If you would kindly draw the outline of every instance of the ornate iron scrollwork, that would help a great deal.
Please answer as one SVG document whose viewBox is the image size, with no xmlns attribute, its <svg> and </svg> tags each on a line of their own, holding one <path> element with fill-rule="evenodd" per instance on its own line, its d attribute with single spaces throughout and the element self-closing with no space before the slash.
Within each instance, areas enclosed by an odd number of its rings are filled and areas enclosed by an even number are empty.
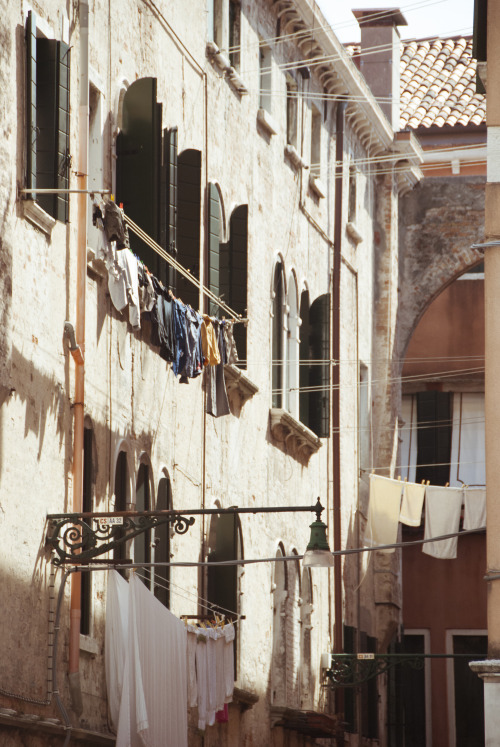
<svg viewBox="0 0 500 747">
<path fill-rule="evenodd" d="M 331 658 L 331 667 L 324 672 L 334 687 L 355 687 L 383 673 L 396 666 L 403 665 L 416 669 L 423 669 L 426 660 L 422 655 L 398 654 L 333 654 Z"/>
<path fill-rule="evenodd" d="M 49 520 L 49 533 L 47 539 L 47 544 L 52 547 L 58 556 L 54 560 L 54 564 L 59 565 L 70 563 L 84 563 L 111 551 L 135 537 L 163 524 L 171 524 L 177 534 L 185 534 L 194 523 L 195 518 L 172 513 L 162 516 L 154 516 L 146 514 L 140 515 L 116 517 L 110 516 L 96 518 L 92 517 L 85 520 L 77 515 L 50 515 Z M 119 517 L 122 523 L 115 523 Z M 97 526 L 93 529 L 92 522 Z"/>
</svg>

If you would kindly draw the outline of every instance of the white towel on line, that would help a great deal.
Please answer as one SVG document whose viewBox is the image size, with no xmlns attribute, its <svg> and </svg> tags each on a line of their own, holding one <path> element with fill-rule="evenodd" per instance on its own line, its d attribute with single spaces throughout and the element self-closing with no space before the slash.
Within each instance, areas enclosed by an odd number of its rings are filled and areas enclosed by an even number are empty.
<svg viewBox="0 0 500 747">
<path fill-rule="evenodd" d="M 368 547 L 374 547 L 378 545 L 393 544 L 397 542 L 398 526 L 401 504 L 402 482 L 400 481 L 376 475 L 370 475 L 370 487 L 368 517 L 364 543 Z M 393 553 L 394 549 L 380 550 L 385 553 Z"/>
<path fill-rule="evenodd" d="M 422 511 L 425 494 L 426 486 L 422 484 L 410 483 L 404 482 L 403 495 L 399 520 L 406 525 L 417 527 L 421 525 Z"/>
<path fill-rule="evenodd" d="M 481 528 L 486 526 L 486 488 L 464 488 L 464 529 L 471 530 Z"/>
<path fill-rule="evenodd" d="M 456 488 L 436 486 L 427 486 L 425 501 L 425 527 L 424 540 L 439 536 L 458 532 L 463 495 L 463 488 Z M 448 539 L 435 542 L 423 543 L 422 548 L 423 552 L 434 557 L 444 559 L 453 559 L 457 557 L 457 536 Z"/>
</svg>

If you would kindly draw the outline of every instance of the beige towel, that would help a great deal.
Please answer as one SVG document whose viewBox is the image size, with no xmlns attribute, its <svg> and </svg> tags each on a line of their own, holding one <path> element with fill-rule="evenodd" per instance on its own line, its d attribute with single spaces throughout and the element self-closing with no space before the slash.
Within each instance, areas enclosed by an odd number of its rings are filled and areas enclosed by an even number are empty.
<svg viewBox="0 0 500 747">
<path fill-rule="evenodd" d="M 397 542 L 398 524 L 401 504 L 402 482 L 372 474 L 370 478 L 370 487 L 368 519 L 365 535 L 365 546 L 370 547 L 387 544 L 393 544 Z M 394 549 L 381 550 L 386 553 L 394 552 Z"/>
<path fill-rule="evenodd" d="M 464 529 L 468 530 L 482 528 L 486 526 L 486 488 L 464 488 Z"/>
<path fill-rule="evenodd" d="M 463 488 L 457 488 L 434 486 L 428 486 L 426 490 L 425 505 L 425 528 L 424 539 L 428 539 L 442 535 L 458 532 L 463 494 Z M 453 559 L 457 557 L 457 536 L 449 539 L 435 542 L 430 542 L 422 545 L 423 552 L 434 557 L 444 559 Z"/>
<path fill-rule="evenodd" d="M 407 525 L 416 527 L 420 526 L 425 493 L 425 485 L 404 482 L 403 496 L 399 521 Z"/>
</svg>

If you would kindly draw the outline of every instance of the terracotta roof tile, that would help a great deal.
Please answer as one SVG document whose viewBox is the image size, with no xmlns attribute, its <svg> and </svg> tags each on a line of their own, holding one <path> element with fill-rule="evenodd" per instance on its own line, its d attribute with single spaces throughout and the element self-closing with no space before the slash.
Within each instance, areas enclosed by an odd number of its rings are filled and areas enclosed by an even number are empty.
<svg viewBox="0 0 500 747">
<path fill-rule="evenodd" d="M 486 101 L 484 95 L 475 93 L 476 63 L 472 56 L 472 36 L 445 39 L 430 39 L 402 41 L 400 76 L 401 111 L 400 116 L 400 129 L 410 128 L 451 125 L 481 124 L 486 119 Z M 359 45 L 348 45 L 347 50 L 352 55 L 359 53 Z"/>
</svg>

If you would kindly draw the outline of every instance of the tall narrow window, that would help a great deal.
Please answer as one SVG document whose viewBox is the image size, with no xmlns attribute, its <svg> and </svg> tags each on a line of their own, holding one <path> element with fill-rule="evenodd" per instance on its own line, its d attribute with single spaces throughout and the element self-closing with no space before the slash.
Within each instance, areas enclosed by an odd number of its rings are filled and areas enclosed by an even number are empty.
<svg viewBox="0 0 500 747">
<path fill-rule="evenodd" d="M 283 381 L 284 333 L 284 286 L 283 267 L 281 262 L 277 262 L 275 267 L 273 283 L 272 314 L 272 404 L 273 408 L 279 408 L 283 407 Z"/>
<path fill-rule="evenodd" d="M 286 87 L 286 129 L 287 143 L 295 148 L 297 147 L 297 133 L 298 91 L 296 82 L 291 76 L 287 76 Z"/>
<path fill-rule="evenodd" d="M 284 561 L 274 563 L 273 606 L 273 628 L 271 674 L 271 701 L 273 705 L 286 705 L 286 673 L 287 669 L 286 628 L 286 602 L 288 594 L 288 577 L 286 565 Z M 277 553 L 277 558 L 284 557 L 285 553 L 281 543 Z"/>
<path fill-rule="evenodd" d="M 369 386 L 368 377 L 368 367 L 360 362 L 359 375 L 358 420 L 358 438 L 359 460 L 359 466 L 361 470 L 367 470 L 372 463 L 370 459 L 370 445 L 371 441 L 370 426 L 371 421 L 370 412 L 370 402 L 368 386 Z"/>
<path fill-rule="evenodd" d="M 103 118 L 102 97 L 99 90 L 90 82 L 89 89 L 89 141 L 88 158 L 89 162 L 88 185 L 89 190 L 95 189 L 96 191 L 104 187 L 104 158 L 103 135 Z M 95 249 L 98 241 L 98 229 L 92 225 L 92 210 L 89 210 L 87 227 L 88 245 Z"/>
<path fill-rule="evenodd" d="M 417 416 L 418 426 L 417 437 L 418 465 L 416 471 L 416 481 L 429 480 L 432 485 L 444 485 L 450 480 L 450 465 L 452 422 L 452 394 L 448 392 L 426 391 L 417 394 Z"/>
<path fill-rule="evenodd" d="M 83 480 L 82 511 L 85 513 L 93 511 L 93 488 L 94 474 L 93 445 L 93 430 L 91 426 L 86 423 L 84 429 L 83 460 Z M 81 574 L 81 608 L 80 631 L 81 635 L 91 635 L 92 600 L 92 573 L 86 572 Z M 90 525 L 93 520 L 89 520 Z"/>
<path fill-rule="evenodd" d="M 260 82 L 259 106 L 270 114 L 272 106 L 271 104 L 272 100 L 272 56 L 270 48 L 264 45 L 260 42 L 259 48 Z"/>
<path fill-rule="evenodd" d="M 310 367 L 308 363 L 310 357 L 309 346 L 309 337 L 310 333 L 309 324 L 309 294 L 308 290 L 304 290 L 301 295 L 300 308 L 300 318 L 301 322 L 300 331 L 300 344 L 299 349 L 300 355 L 299 378 L 300 393 L 299 394 L 299 418 L 301 422 L 308 426 L 309 424 L 309 404 L 310 394 L 309 390 L 310 380 Z"/>
<path fill-rule="evenodd" d="M 247 272 L 248 250 L 247 244 L 248 240 L 248 205 L 242 205 L 233 210 L 230 221 L 230 235 L 228 243 L 220 245 L 220 293 L 224 301 L 235 311 L 245 317 L 247 316 Z M 246 367 L 247 352 L 246 347 L 246 326 L 238 323 L 234 328 L 234 336 L 239 357 L 242 361 L 242 365 Z"/>
<path fill-rule="evenodd" d="M 201 152 L 193 149 L 188 149 L 179 154 L 177 162 L 177 260 L 198 280 L 200 276 L 200 222 L 201 200 Z M 178 274 L 176 282 L 177 295 L 186 303 L 190 304 L 196 310 L 199 306 L 199 292 L 196 287 L 182 276 Z"/>
<path fill-rule="evenodd" d="M 69 96 L 70 74 L 70 47 L 63 42 L 42 37 L 37 31 L 35 14 L 29 10 L 26 29 L 27 71 L 27 143 L 26 188 L 67 189 L 69 185 L 70 152 L 69 147 L 69 123 L 70 105 Z M 33 191 L 32 196 L 44 210 L 54 218 L 61 221 L 68 221 L 69 194 L 37 194 Z"/>
<path fill-rule="evenodd" d="M 147 464 L 142 463 L 139 468 L 136 487 L 136 511 L 149 511 L 151 507 L 150 482 L 150 470 Z M 134 560 L 138 563 L 151 563 L 151 532 L 150 530 L 136 536 L 134 540 Z M 141 574 L 141 578 L 145 580 L 146 585 L 150 585 L 150 580 L 151 576 L 150 569 L 145 568 Z"/>
<path fill-rule="evenodd" d="M 125 451 L 120 451 L 117 460 L 115 472 L 114 497 L 114 507 L 115 511 L 126 511 L 130 502 L 130 491 L 129 476 L 127 460 L 127 455 Z M 114 548 L 113 555 L 115 561 L 123 561 L 126 557 L 126 546 L 124 542 Z M 119 525 L 114 528 L 114 536 L 117 538 L 123 536 L 123 531 Z"/>
<path fill-rule="evenodd" d="M 210 183 L 208 196 L 209 201 L 208 254 L 207 272 L 208 276 L 208 286 L 211 292 L 216 296 L 220 296 L 220 247 L 222 228 L 221 205 L 219 192 L 215 184 Z M 215 303 L 209 302 L 209 313 L 214 316 L 218 314 L 218 307 Z"/>
<path fill-rule="evenodd" d="M 456 747 L 481 747 L 485 744 L 484 725 L 484 693 L 482 680 L 469 668 L 469 662 L 480 656 L 482 658 L 487 656 L 487 635 L 471 634 L 464 632 L 464 634 L 452 634 L 453 654 L 457 657 L 453 659 L 453 688 L 454 693 L 455 721 L 455 740 Z"/>
<path fill-rule="evenodd" d="M 241 34 L 241 8 L 239 0 L 229 0 L 229 56 L 231 66 L 237 70 L 240 68 L 240 56 Z"/>
<path fill-rule="evenodd" d="M 293 417 L 299 418 L 299 321 L 297 293 L 297 287 L 294 275 L 292 274 L 289 279 L 287 299 L 288 303 L 287 348 L 287 387 L 286 391 L 287 397 L 286 407 Z"/>
<path fill-rule="evenodd" d="M 161 131 L 162 107 L 156 100 L 157 78 L 142 78 L 131 84 L 124 95 L 122 113 L 122 126 L 116 141 L 117 162 L 116 167 L 116 194 L 118 203 L 123 203 L 124 211 L 150 236 L 157 242 L 161 242 L 160 180 L 161 152 Z M 142 240 L 132 234 L 130 240 L 132 249 L 156 276 L 166 284 L 168 283 L 166 263 Z M 167 209 L 164 203 L 161 207 L 162 212 Z"/>
<path fill-rule="evenodd" d="M 310 154 L 311 164 L 310 162 L 311 174 L 313 177 L 320 178 L 321 174 L 321 133 L 322 129 L 321 120 L 321 112 L 313 105 L 311 109 L 311 143 Z"/>
<path fill-rule="evenodd" d="M 310 324 L 309 349 L 311 362 L 310 379 L 311 390 L 309 401 L 309 427 L 320 437 L 327 437 L 329 433 L 330 399 L 330 294 L 324 294 L 316 299 L 310 307 L 309 320 Z"/>
<path fill-rule="evenodd" d="M 166 563 L 170 562 L 170 524 L 166 523 L 160 525 L 155 529 L 154 534 L 155 540 L 154 544 L 155 548 L 154 553 L 155 563 Z M 170 607 L 170 567 L 163 565 L 156 565 L 154 573 L 154 580 L 155 582 L 154 593 L 157 599 L 166 607 Z M 172 494 L 170 478 L 166 475 L 160 479 L 157 492 L 156 510 L 172 510 Z"/>
<path fill-rule="evenodd" d="M 301 708 L 312 708 L 314 684 L 312 673 L 312 626 L 311 621 L 313 605 L 311 572 L 309 568 L 304 568 L 302 572 L 300 616 L 301 635 L 300 640 L 300 662 L 301 684 Z"/>
<path fill-rule="evenodd" d="M 241 567 L 236 565 L 218 566 L 209 566 L 207 576 L 207 586 L 208 600 L 214 611 L 224 614 L 227 620 L 236 619 L 239 613 L 239 608 Z M 243 548 L 239 518 L 235 513 L 213 515 L 210 528 L 208 561 L 213 563 L 224 561 L 243 559 Z M 239 643 L 238 626 L 236 626 L 235 649 L 235 674 L 237 677 L 238 649 Z"/>
<path fill-rule="evenodd" d="M 348 201 L 348 222 L 356 222 L 357 206 L 357 173 L 356 166 L 352 165 L 349 168 L 349 178 Z"/>
</svg>

